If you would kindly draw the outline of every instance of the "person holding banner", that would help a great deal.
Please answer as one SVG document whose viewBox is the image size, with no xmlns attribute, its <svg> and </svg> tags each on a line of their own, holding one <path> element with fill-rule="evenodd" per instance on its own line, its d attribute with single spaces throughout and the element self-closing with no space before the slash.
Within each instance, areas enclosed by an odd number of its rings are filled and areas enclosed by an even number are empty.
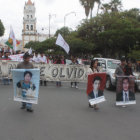
<svg viewBox="0 0 140 140">
<path fill-rule="evenodd" d="M 88 74 L 91 74 L 101 72 L 98 67 L 98 59 L 93 60 L 91 61 L 90 68 L 88 70 Z M 99 109 L 95 103 L 93 106 L 89 103 L 89 107 L 91 108 L 95 108 L 93 109 L 98 110 Z"/>
<path fill-rule="evenodd" d="M 23 60 L 25 60 L 17 65 L 17 69 L 33 69 L 34 68 L 33 64 L 28 61 L 30 61 L 30 57 L 29 53 L 26 52 L 23 56 Z M 25 109 L 26 108 L 28 112 L 33 112 L 32 105 L 33 104 L 29 103 L 22 102 L 22 104 L 21 109 Z"/>
<path fill-rule="evenodd" d="M 39 58 L 39 63 L 44 64 L 48 63 L 47 62 L 47 60 L 45 55 L 42 51 Z M 47 81 L 45 79 L 44 81 L 40 80 L 40 85 L 42 86 L 44 82 L 44 86 L 47 86 Z"/>
<path fill-rule="evenodd" d="M 72 58 L 72 61 L 70 65 L 75 65 L 79 64 L 76 58 Z M 71 87 L 73 88 L 74 87 L 78 89 L 77 82 L 71 82 Z M 75 87 L 74 85 L 75 83 Z"/>
<path fill-rule="evenodd" d="M 127 64 L 124 69 L 124 72 L 126 76 L 133 76 L 132 63 L 129 59 L 127 62 Z"/>
<path fill-rule="evenodd" d="M 115 76 L 121 76 L 125 75 L 125 71 L 124 71 L 126 64 L 126 60 L 123 56 L 121 59 L 121 64 L 116 68 L 115 72 Z"/>
<path fill-rule="evenodd" d="M 92 60 L 90 66 L 90 68 L 88 70 L 88 74 L 90 74 L 97 73 L 101 71 L 98 67 L 98 59 L 94 59 L 96 60 Z"/>
</svg>

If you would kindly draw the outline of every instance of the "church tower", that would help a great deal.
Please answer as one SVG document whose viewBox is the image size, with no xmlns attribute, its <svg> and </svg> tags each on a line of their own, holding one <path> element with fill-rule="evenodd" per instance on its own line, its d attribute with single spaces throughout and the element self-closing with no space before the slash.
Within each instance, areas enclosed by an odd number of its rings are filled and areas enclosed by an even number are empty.
<svg viewBox="0 0 140 140">
<path fill-rule="evenodd" d="M 26 46 L 24 45 L 30 41 L 36 41 L 37 39 L 37 35 L 36 24 L 35 9 L 36 11 L 34 3 L 33 4 L 31 0 L 27 0 L 29 1 L 25 2 L 24 11 L 23 24 L 22 37 L 23 47 Z"/>
</svg>

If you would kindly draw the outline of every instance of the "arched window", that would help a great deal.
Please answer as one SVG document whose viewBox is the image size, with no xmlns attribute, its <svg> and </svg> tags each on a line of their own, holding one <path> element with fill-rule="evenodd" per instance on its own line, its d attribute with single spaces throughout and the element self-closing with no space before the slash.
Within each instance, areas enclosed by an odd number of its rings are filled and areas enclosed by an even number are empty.
<svg viewBox="0 0 140 140">
<path fill-rule="evenodd" d="M 26 25 L 26 29 L 29 30 L 29 25 Z"/>
<path fill-rule="evenodd" d="M 31 30 L 33 30 L 33 25 L 31 25 Z"/>
</svg>

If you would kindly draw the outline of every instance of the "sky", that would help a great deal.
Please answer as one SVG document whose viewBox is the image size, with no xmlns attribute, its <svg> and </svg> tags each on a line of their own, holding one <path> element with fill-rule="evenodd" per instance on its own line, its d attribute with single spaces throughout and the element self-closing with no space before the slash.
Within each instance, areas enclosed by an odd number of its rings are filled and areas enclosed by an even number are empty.
<svg viewBox="0 0 140 140">
<path fill-rule="evenodd" d="M 67 17 L 66 15 L 66 20 L 65 24 L 66 26 L 75 30 L 78 25 L 83 21 L 81 20 L 86 18 L 84 9 L 80 4 L 79 0 L 30 0 L 35 3 L 36 11 L 37 25 L 37 29 L 38 33 L 42 33 L 47 34 L 49 33 L 49 13 L 51 16 L 50 24 L 51 23 L 50 29 L 50 33 L 53 34 L 59 29 L 63 27 L 64 27 L 64 16 L 69 13 L 71 13 Z M 29 0 L 0 0 L 0 18 L 3 23 L 5 28 L 5 32 L 4 36 L 0 38 L 0 40 L 5 39 L 3 40 L 8 39 L 10 31 L 10 25 L 13 28 L 16 38 L 20 40 L 22 38 L 23 20 L 23 10 L 25 3 Z M 140 8 L 140 0 L 122 0 L 123 8 L 123 9 Z M 93 15 L 95 16 L 97 11 L 97 5 L 95 5 L 95 7 L 93 11 Z M 111 0 L 103 0 L 103 3 L 107 3 Z M 44 28 L 43 32 L 42 28 Z M 73 13 L 70 12 L 75 12 Z"/>
</svg>

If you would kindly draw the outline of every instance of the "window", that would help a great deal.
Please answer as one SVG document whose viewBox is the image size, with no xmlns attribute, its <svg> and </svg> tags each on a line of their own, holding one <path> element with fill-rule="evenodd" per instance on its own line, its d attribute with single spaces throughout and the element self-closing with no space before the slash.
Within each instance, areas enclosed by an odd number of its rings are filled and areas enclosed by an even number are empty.
<svg viewBox="0 0 140 140">
<path fill-rule="evenodd" d="M 31 17 L 32 19 L 32 14 Z"/>
<path fill-rule="evenodd" d="M 31 30 L 33 30 L 33 25 L 31 25 Z"/>
<path fill-rule="evenodd" d="M 29 15 L 27 15 L 27 18 L 29 18 Z"/>
<path fill-rule="evenodd" d="M 29 25 L 26 25 L 26 29 L 29 30 Z"/>
</svg>

